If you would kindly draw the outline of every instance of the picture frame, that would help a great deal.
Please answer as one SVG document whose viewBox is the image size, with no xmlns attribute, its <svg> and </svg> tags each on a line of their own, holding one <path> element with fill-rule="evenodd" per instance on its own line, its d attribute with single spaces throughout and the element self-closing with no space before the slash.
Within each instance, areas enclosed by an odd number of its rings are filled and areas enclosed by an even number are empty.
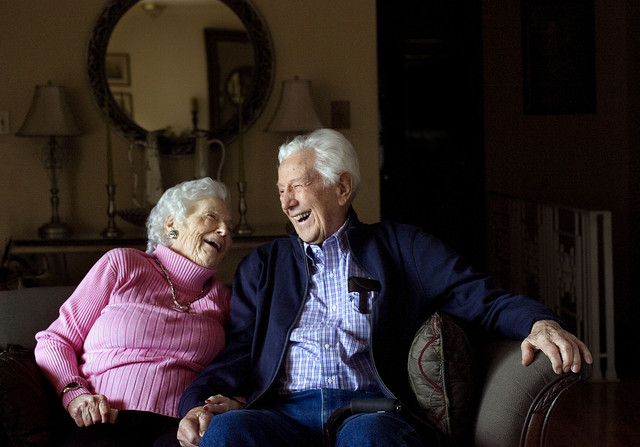
<svg viewBox="0 0 640 447">
<path fill-rule="evenodd" d="M 596 113 L 595 34 L 594 0 L 522 0 L 522 37 L 523 59 L 523 99 L 525 115 L 578 114 Z"/>
<path fill-rule="evenodd" d="M 237 121 L 238 104 L 232 100 L 228 89 L 231 85 L 229 81 L 237 72 L 242 92 L 247 98 L 251 96 L 254 60 L 253 47 L 246 32 L 242 31 L 224 30 L 213 28 L 205 28 L 205 45 L 207 62 L 207 81 L 209 96 L 208 100 L 209 106 L 209 125 L 211 129 L 216 129 L 232 121 Z"/>
<path fill-rule="evenodd" d="M 128 118 L 133 118 L 133 101 L 131 92 L 119 91 L 112 91 L 112 94 L 116 103 L 121 109 L 125 114 Z"/>
<path fill-rule="evenodd" d="M 129 54 L 125 53 L 108 53 L 106 57 L 105 67 L 107 78 L 109 85 L 120 86 L 131 86 L 130 68 L 130 61 Z"/>
</svg>

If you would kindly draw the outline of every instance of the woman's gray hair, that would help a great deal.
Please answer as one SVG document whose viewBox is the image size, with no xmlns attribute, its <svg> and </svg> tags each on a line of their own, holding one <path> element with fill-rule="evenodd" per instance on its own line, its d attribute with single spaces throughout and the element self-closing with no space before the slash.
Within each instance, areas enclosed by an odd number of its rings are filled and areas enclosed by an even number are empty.
<svg viewBox="0 0 640 447">
<path fill-rule="evenodd" d="M 214 198 L 221 200 L 230 209 L 230 197 L 227 187 L 222 183 L 207 177 L 200 179 L 182 182 L 166 190 L 158 202 L 151 211 L 146 223 L 148 240 L 147 253 L 152 253 L 159 244 L 167 246 L 171 246 L 171 241 L 165 231 L 165 223 L 171 215 L 177 223 L 182 224 L 186 221 L 187 213 L 193 205 L 203 199 Z"/>
<path fill-rule="evenodd" d="M 318 129 L 306 135 L 297 136 L 291 141 L 280 146 L 278 156 L 278 162 L 282 163 L 288 157 L 301 150 L 312 150 L 316 153 L 315 169 L 322 176 L 325 187 L 339 182 L 341 174 L 346 172 L 350 174 L 353 180 L 351 200 L 355 197 L 360 185 L 360 171 L 358 157 L 351 143 L 340 133 L 331 129 Z"/>
</svg>

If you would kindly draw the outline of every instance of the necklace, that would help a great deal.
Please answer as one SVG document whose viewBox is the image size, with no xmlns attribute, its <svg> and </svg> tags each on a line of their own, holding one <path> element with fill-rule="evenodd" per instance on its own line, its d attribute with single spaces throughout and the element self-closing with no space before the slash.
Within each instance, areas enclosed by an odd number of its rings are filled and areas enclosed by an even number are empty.
<svg viewBox="0 0 640 447">
<path fill-rule="evenodd" d="M 158 259 L 154 257 L 155 262 L 158 264 L 170 286 L 174 305 L 171 309 L 177 312 L 184 313 L 189 313 L 190 306 L 199 299 L 203 297 L 206 288 L 210 281 L 210 280 L 205 281 L 203 285 L 202 289 L 198 295 L 193 300 L 189 302 L 182 306 L 177 300 L 174 286 L 164 266 Z"/>
</svg>

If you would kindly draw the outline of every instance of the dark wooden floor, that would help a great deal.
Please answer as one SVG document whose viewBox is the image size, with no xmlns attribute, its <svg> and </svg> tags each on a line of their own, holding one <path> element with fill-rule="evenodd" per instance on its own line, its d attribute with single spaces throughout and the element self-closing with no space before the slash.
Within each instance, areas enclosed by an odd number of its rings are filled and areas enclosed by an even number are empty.
<svg viewBox="0 0 640 447">
<path fill-rule="evenodd" d="M 551 447 L 584 446 L 604 447 L 611 446 L 640 446 L 640 379 L 624 380 L 617 382 L 607 382 L 580 384 L 575 386 L 564 394 L 554 406 L 545 446 Z"/>
</svg>

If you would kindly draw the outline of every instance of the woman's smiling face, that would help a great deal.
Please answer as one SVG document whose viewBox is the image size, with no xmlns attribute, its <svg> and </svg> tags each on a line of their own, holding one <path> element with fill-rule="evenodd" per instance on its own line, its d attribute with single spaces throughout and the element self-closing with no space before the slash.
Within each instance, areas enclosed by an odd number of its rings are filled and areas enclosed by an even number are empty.
<svg viewBox="0 0 640 447">
<path fill-rule="evenodd" d="M 218 198 L 206 198 L 197 202 L 188 210 L 186 221 L 180 224 L 171 218 L 167 221 L 166 228 L 167 232 L 173 229 L 178 230 L 178 235 L 169 248 L 182 255 L 199 265 L 211 269 L 216 269 L 229 250 L 232 244 L 231 233 L 232 229 L 231 214 L 226 205 Z"/>
</svg>

